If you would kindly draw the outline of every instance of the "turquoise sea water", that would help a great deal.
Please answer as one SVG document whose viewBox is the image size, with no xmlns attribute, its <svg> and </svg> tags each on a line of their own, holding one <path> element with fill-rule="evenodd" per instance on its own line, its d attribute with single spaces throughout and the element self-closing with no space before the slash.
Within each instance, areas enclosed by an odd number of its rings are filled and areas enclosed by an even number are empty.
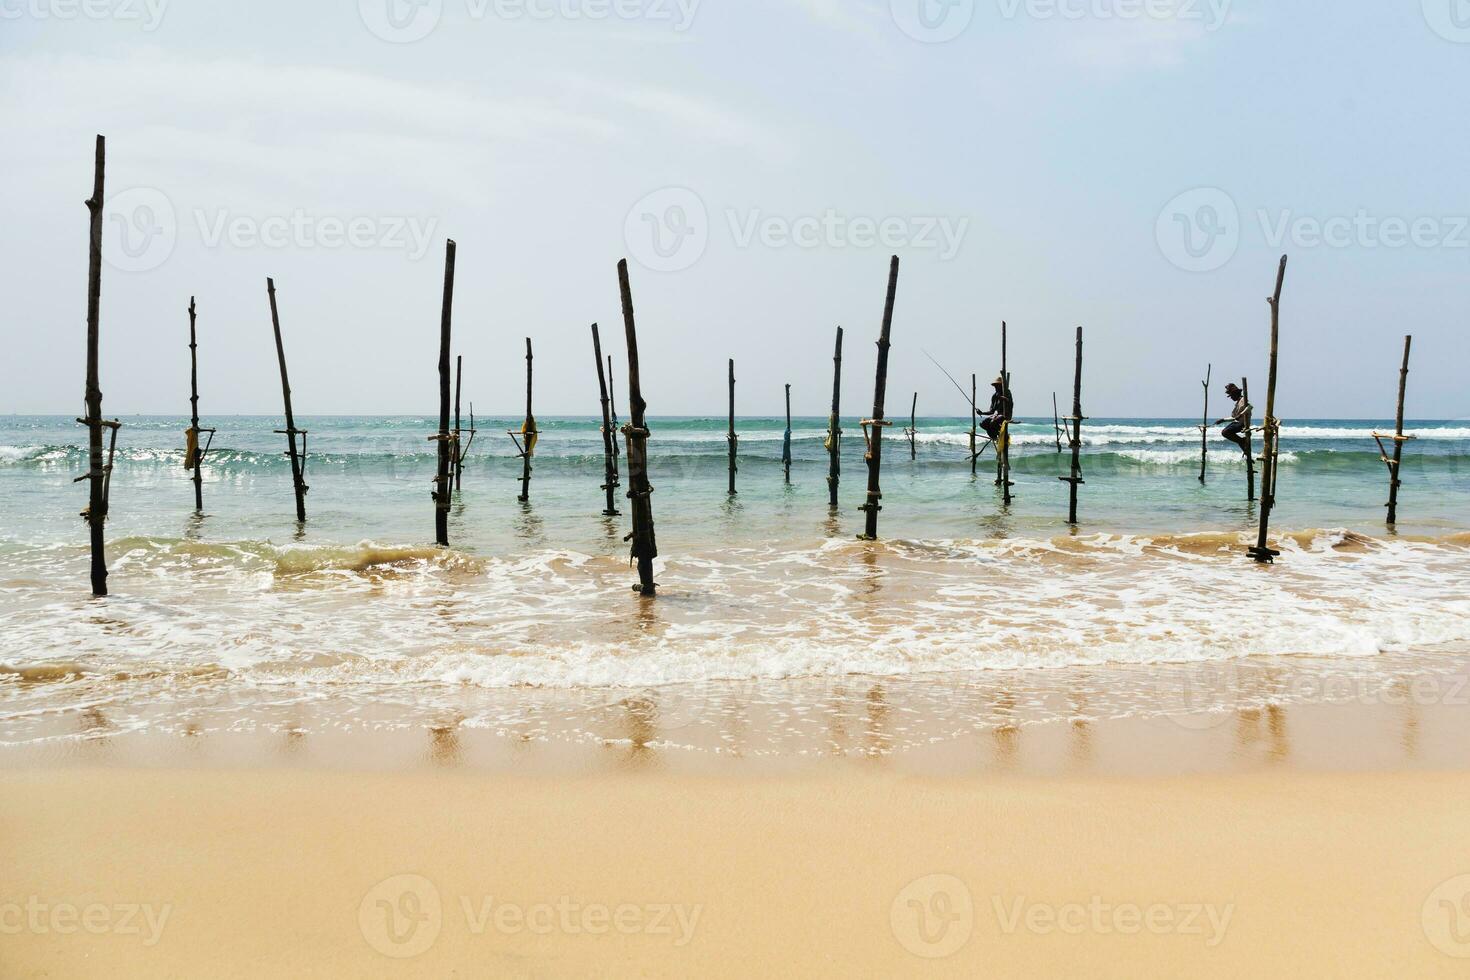
<svg viewBox="0 0 1470 980">
<path fill-rule="evenodd" d="M 433 548 L 434 421 L 427 418 L 298 418 L 309 434 L 307 523 L 297 526 L 279 418 L 203 417 L 219 431 L 204 469 L 204 514 L 194 514 L 191 479 L 182 466 L 184 418 L 122 417 L 108 528 L 111 597 L 90 599 L 84 522 L 85 430 L 68 418 L 0 417 L 0 741 L 23 741 L 86 729 L 74 720 L 105 705 L 110 726 L 179 726 L 204 702 L 247 700 L 430 704 L 502 688 L 591 690 L 796 677 L 882 676 L 1225 662 L 1280 654 L 1372 658 L 1470 643 L 1470 421 L 1412 421 L 1398 529 L 1384 527 L 1387 476 L 1371 432 L 1392 427 L 1386 420 L 1285 420 L 1274 541 L 1284 554 L 1275 568 L 1259 569 L 1242 556 L 1256 524 L 1240 453 L 1212 432 L 1206 484 L 1200 485 L 1197 421 L 1095 418 L 1085 425 L 1080 527 L 1065 525 L 1067 465 L 1049 419 L 1016 423 L 1011 507 L 1002 506 L 990 453 L 971 476 L 965 419 L 919 419 L 914 460 L 900 422 L 885 437 L 880 543 L 857 542 L 866 478 L 858 420 L 845 419 L 840 509 L 827 509 L 825 419 L 794 419 L 791 484 L 781 474 L 782 420 L 739 419 L 739 495 L 727 496 L 725 419 L 653 418 L 650 423 L 660 596 L 650 603 L 632 596 L 624 517 L 603 518 L 601 433 L 593 419 L 543 418 L 529 504 L 518 503 L 520 463 L 506 431 L 521 420 L 482 418 L 451 514 L 451 550 Z"/>
<path fill-rule="evenodd" d="M 739 419 L 739 497 L 726 498 L 726 419 L 654 418 L 651 456 L 658 532 L 671 549 L 789 540 L 828 527 L 824 417 L 794 419 L 792 485 L 784 485 L 780 462 L 784 420 Z M 109 532 L 112 536 L 197 534 L 206 540 L 291 539 L 297 531 L 280 419 L 268 417 L 204 418 L 220 430 L 205 469 L 205 522 L 194 520 L 189 475 L 181 467 L 186 418 L 126 417 L 120 435 Z M 1015 425 L 1013 506 L 1004 511 L 996 500 L 994 455 L 986 452 L 972 481 L 964 419 L 919 419 L 915 461 L 898 422 L 885 437 L 883 536 L 913 538 L 1054 534 L 1064 528 L 1067 456 L 1057 452 L 1052 420 L 1023 420 Z M 1197 422 L 1165 419 L 1092 419 L 1084 427 L 1083 530 L 1182 533 L 1243 528 L 1252 524 L 1242 455 L 1212 430 L 1206 485 L 1199 485 L 1200 439 Z M 601 524 L 602 441 L 594 419 L 542 418 L 529 509 L 516 503 L 520 465 L 506 430 L 520 427 L 520 419 L 480 419 L 454 524 L 453 544 L 473 552 L 515 553 L 533 543 L 594 550 L 605 537 Z M 403 544 L 432 543 L 433 418 L 299 418 L 309 434 L 307 541 L 353 543 L 366 539 Z M 1286 420 L 1276 522 L 1282 529 L 1345 527 L 1366 533 L 1381 533 L 1388 479 L 1371 432 L 1393 429 L 1386 420 Z M 85 431 L 68 418 L 0 416 L 0 533 L 7 543 L 56 544 L 86 540 L 74 503 L 86 494 L 69 482 L 85 470 Z M 1405 456 L 1400 530 L 1406 533 L 1453 534 L 1470 520 L 1470 421 L 1413 421 Z M 861 430 L 853 417 L 844 421 L 840 527 L 851 528 L 866 486 Z"/>
</svg>

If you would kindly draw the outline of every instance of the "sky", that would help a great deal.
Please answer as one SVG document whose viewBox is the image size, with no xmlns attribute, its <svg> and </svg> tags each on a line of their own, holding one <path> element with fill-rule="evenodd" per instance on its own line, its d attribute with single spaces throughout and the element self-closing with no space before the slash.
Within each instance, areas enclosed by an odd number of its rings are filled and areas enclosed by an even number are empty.
<svg viewBox="0 0 1470 980">
<path fill-rule="evenodd" d="M 598 321 L 622 398 L 626 369 L 615 263 L 629 259 L 649 413 L 723 415 L 727 358 L 735 357 L 739 414 L 778 415 L 788 382 L 796 415 L 827 414 L 834 327 L 845 327 L 844 413 L 867 414 L 890 254 L 901 256 L 888 389 L 892 416 L 918 391 L 920 415 L 961 415 L 966 404 L 926 355 L 983 388 L 1000 366 L 1000 321 L 1009 322 L 1009 365 L 1020 415 L 1046 415 L 1054 391 L 1069 399 L 1075 327 L 1085 328 L 1084 409 L 1091 417 L 1197 416 L 1206 366 L 1214 365 L 1213 413 L 1223 414 L 1222 380 L 1249 374 L 1257 404 L 1264 402 L 1271 292 L 1280 255 L 1290 255 L 1281 308 L 1279 416 L 1391 417 L 1404 334 L 1415 335 L 1407 410 L 1411 419 L 1470 416 L 1465 319 L 1470 306 L 1470 134 L 1462 105 L 1470 78 L 1470 4 L 1460 0 L 641 0 L 0 0 L 0 413 L 80 413 L 84 381 L 88 214 L 94 134 L 109 140 L 101 315 L 103 408 L 108 415 L 188 413 L 188 298 L 197 300 L 202 415 L 279 413 L 280 391 L 264 280 L 275 278 L 296 414 L 435 414 L 445 239 L 457 241 L 453 348 L 466 359 L 465 396 L 481 415 L 521 411 L 525 336 L 535 345 L 537 415 L 592 415 L 599 409 L 589 325 Z"/>
</svg>

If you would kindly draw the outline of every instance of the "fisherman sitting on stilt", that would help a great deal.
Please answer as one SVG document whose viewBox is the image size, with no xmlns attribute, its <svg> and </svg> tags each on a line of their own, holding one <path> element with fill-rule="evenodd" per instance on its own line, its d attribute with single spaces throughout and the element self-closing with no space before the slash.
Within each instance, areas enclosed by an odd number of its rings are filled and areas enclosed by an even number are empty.
<svg viewBox="0 0 1470 980">
<path fill-rule="evenodd" d="M 1013 399 L 1003 377 L 997 377 L 992 386 L 994 390 L 989 406 L 986 410 L 975 409 L 980 418 L 980 425 L 992 441 L 999 441 L 1003 430 L 1012 419 L 1013 407 Z"/>
<path fill-rule="evenodd" d="M 1218 419 L 1215 425 L 1226 425 L 1222 433 L 1223 438 L 1235 444 L 1245 453 L 1250 453 L 1249 430 L 1253 410 L 1240 387 L 1231 382 L 1226 384 L 1225 389 L 1228 396 L 1236 404 L 1228 419 Z"/>
</svg>

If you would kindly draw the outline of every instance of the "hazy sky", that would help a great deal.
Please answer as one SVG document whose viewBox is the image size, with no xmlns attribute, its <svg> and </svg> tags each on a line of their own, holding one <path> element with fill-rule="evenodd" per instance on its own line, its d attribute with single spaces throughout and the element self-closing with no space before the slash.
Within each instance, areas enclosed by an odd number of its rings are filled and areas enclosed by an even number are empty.
<svg viewBox="0 0 1470 980">
<path fill-rule="evenodd" d="M 777 414 L 788 380 L 798 414 L 826 413 L 834 326 L 848 329 L 844 410 L 866 413 L 889 254 L 902 255 L 889 390 L 895 415 L 918 389 L 920 414 L 955 414 L 964 406 L 921 349 L 962 375 L 994 376 L 1006 318 L 1019 412 L 1040 415 L 1070 386 L 1073 328 L 1087 328 L 1084 405 L 1092 416 L 1195 414 L 1205 365 L 1264 387 L 1269 293 L 1280 253 L 1292 255 L 1283 304 L 1281 415 L 1389 416 L 1404 332 L 1416 334 L 1408 414 L 1432 418 L 1470 415 L 1465 322 L 1470 310 L 1470 134 L 1463 103 L 1470 80 L 1470 16 L 1461 0 L 646 0 L 0 0 L 0 412 L 78 413 L 83 389 L 87 224 L 94 133 L 107 134 L 109 207 L 102 301 L 103 387 L 108 415 L 188 411 L 187 299 L 198 296 L 203 414 L 274 413 L 281 409 L 264 278 L 276 278 L 297 413 L 434 413 L 444 238 L 458 241 L 455 347 L 467 361 L 466 393 L 481 414 L 519 410 L 525 335 L 535 340 L 539 414 L 596 412 L 589 322 L 599 321 L 626 392 L 615 262 L 630 258 L 647 400 L 653 414 L 723 413 L 725 358 L 736 357 L 741 414 Z"/>
</svg>

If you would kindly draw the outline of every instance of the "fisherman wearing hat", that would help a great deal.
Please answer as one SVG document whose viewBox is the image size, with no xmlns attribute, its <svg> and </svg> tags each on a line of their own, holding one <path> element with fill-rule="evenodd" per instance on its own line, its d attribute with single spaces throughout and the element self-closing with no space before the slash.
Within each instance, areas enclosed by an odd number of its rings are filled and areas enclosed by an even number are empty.
<svg viewBox="0 0 1470 980">
<path fill-rule="evenodd" d="M 1240 387 L 1231 382 L 1225 386 L 1227 396 L 1235 403 L 1229 419 L 1218 419 L 1216 425 L 1225 425 L 1221 436 L 1236 445 L 1245 453 L 1249 453 L 1249 437 L 1248 432 L 1251 422 L 1253 408 L 1245 397 Z"/>
<path fill-rule="evenodd" d="M 977 408 L 976 412 L 981 416 L 979 424 L 992 441 L 999 439 L 1003 424 L 1011 421 L 1013 412 L 1013 401 L 1012 396 L 1003 376 L 998 376 L 992 384 L 993 392 L 989 407 L 983 412 Z"/>
</svg>

